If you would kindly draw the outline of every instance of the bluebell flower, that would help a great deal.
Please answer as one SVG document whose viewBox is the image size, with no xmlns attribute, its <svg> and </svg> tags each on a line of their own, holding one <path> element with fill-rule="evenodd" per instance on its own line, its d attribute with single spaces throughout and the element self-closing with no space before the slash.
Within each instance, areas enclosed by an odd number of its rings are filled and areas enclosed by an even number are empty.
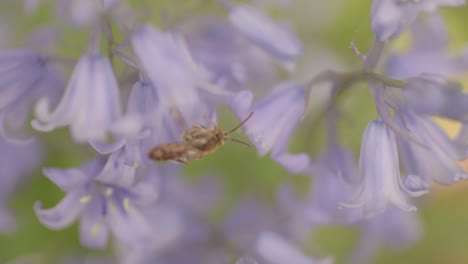
<svg viewBox="0 0 468 264">
<path fill-rule="evenodd" d="M 52 97 L 55 89 L 62 85 L 62 80 L 58 71 L 51 65 L 47 63 L 46 58 L 34 50 L 19 49 L 17 50 L 11 50 L 0 53 L 0 134 L 6 139 L 17 142 L 25 142 L 25 136 L 18 136 L 18 134 L 25 134 L 21 131 L 28 119 L 30 112 L 30 106 L 35 99 L 42 94 L 47 94 Z"/>
<path fill-rule="evenodd" d="M 443 6 L 460 6 L 465 4 L 465 0 L 375 0 L 372 2 L 371 13 L 371 21 L 372 29 L 377 39 L 382 42 L 395 37 L 408 28 L 415 20 L 419 13 L 423 12 L 428 13 L 432 13 L 436 12 L 438 7 Z"/>
<path fill-rule="evenodd" d="M 118 5 L 122 0 L 104 0 L 100 1 L 90 0 L 55 0 L 56 4 L 56 10 L 55 10 L 57 17 L 65 21 L 70 22 L 75 26 L 81 27 L 84 26 L 89 25 L 94 22 L 102 15 Z"/>
<path fill-rule="evenodd" d="M 326 225 L 335 223 L 342 224 L 352 224 L 361 219 L 362 215 L 362 209 L 358 208 L 351 210 L 343 210 L 340 205 L 344 201 L 350 200 L 355 190 L 355 186 L 359 181 L 358 169 L 351 154 L 348 150 L 336 146 L 327 149 L 320 157 L 315 165 L 309 169 L 313 177 L 311 191 L 307 198 L 304 211 L 306 219 L 313 225 Z"/>
<path fill-rule="evenodd" d="M 459 121 L 459 122 L 468 123 L 468 117 L 466 114 L 468 110 L 468 95 L 463 92 L 463 88 L 461 84 L 453 81 L 450 81 L 440 76 L 436 75 L 423 74 L 417 77 L 411 78 L 407 80 L 406 84 L 401 91 L 403 96 L 403 101 L 404 107 L 421 115 L 434 115 Z"/>
<path fill-rule="evenodd" d="M 158 128 L 165 127 L 159 120 L 158 106 L 159 104 L 155 89 L 149 82 L 138 81 L 133 87 L 128 99 L 127 110 L 124 116 L 113 123 L 110 128 L 110 131 L 114 137 L 115 141 L 110 144 L 93 140 L 89 143 L 101 154 L 109 154 L 114 152 L 121 148 L 125 148 L 126 164 L 132 165 L 136 167 L 149 163 L 147 156 L 149 149 L 162 142 L 151 139 L 151 134 Z M 161 133 L 157 133 L 159 137 L 163 137 Z"/>
<path fill-rule="evenodd" d="M 124 156 L 122 152 L 116 152 L 111 155 L 107 161 L 99 158 L 87 163 L 80 168 L 66 169 L 66 170 L 50 168 L 44 169 L 44 174 L 67 194 L 61 202 L 51 209 L 43 209 L 40 202 L 36 202 L 34 208 L 41 223 L 52 229 L 61 229 L 71 225 L 78 217 L 80 221 L 80 240 L 83 245 L 92 248 L 105 248 L 110 232 L 114 235 L 118 241 L 130 247 L 141 248 L 150 243 L 153 235 L 150 223 L 144 216 L 144 209 L 153 204 L 158 195 L 157 187 L 150 177 L 146 177 L 132 185 L 135 177 L 135 169 L 124 164 Z"/>
<path fill-rule="evenodd" d="M 207 116 L 211 116 L 211 105 L 200 93 L 204 91 L 209 95 L 216 95 L 222 97 L 229 95 L 231 93 L 226 93 L 213 84 L 208 71 L 194 61 L 191 55 L 184 39 L 178 34 L 167 32 L 162 32 L 150 25 L 146 25 L 135 29 L 132 35 L 131 41 L 133 49 L 140 63 L 141 70 L 147 78 L 153 84 L 156 89 L 160 104 L 161 109 L 166 109 L 167 111 L 179 113 L 180 118 L 186 122 L 197 122 L 203 115 Z"/>
<path fill-rule="evenodd" d="M 12 197 L 21 185 L 23 183 L 30 179 L 33 174 L 33 171 L 38 168 L 42 159 L 42 149 L 40 144 L 36 142 L 26 145 L 13 144 L 7 141 L 0 140 L 0 167 L 2 168 L 0 174 L 0 233 L 10 233 L 15 231 L 17 221 L 15 221 L 14 215 L 9 208 L 9 204 Z"/>
<path fill-rule="evenodd" d="M 276 229 L 275 220 L 279 219 L 278 215 L 274 213 L 271 207 L 269 207 L 254 197 L 248 196 L 244 196 L 230 211 L 225 220 L 222 226 L 223 236 L 234 246 L 243 250 L 249 250 L 252 243 L 256 238 L 260 232 L 266 229 Z"/>
<path fill-rule="evenodd" d="M 209 18 L 195 19 L 189 21 L 182 27 L 181 32 L 186 37 L 188 46 L 193 56 L 194 60 L 202 64 L 206 69 L 210 71 L 213 82 L 222 87 L 231 90 L 244 90 L 250 87 L 257 90 L 261 87 L 268 87 L 271 82 L 276 77 L 274 64 L 270 56 L 269 56 L 245 39 L 240 32 L 235 29 L 232 25 L 225 21 L 220 19 L 207 17 Z"/>
<path fill-rule="evenodd" d="M 291 32 L 284 27 L 275 22 L 255 8 L 245 5 L 239 5 L 237 6 L 230 7 L 229 14 L 229 19 L 233 26 L 246 37 L 250 41 L 281 61 L 288 63 L 294 62 L 299 57 L 303 55 L 303 46 L 301 41 Z"/>
<path fill-rule="evenodd" d="M 285 82 L 278 85 L 266 96 L 256 103 L 252 104 L 253 97 L 252 93 L 248 91 L 241 92 L 231 101 L 231 106 L 238 118 L 242 119 L 246 117 L 249 112 L 254 112 L 249 121 L 245 123 L 244 127 L 247 135 L 256 147 L 259 154 L 263 156 L 271 151 L 271 158 L 291 172 L 295 173 L 299 173 L 305 169 L 309 163 L 309 157 L 306 153 L 294 154 L 289 154 L 287 149 L 289 140 L 304 113 L 305 107 L 305 90 L 303 86 L 294 82 Z"/>
<path fill-rule="evenodd" d="M 445 23 L 442 16 L 438 14 L 434 14 L 423 19 L 417 20 L 411 27 L 412 45 L 409 51 L 402 53 L 393 52 L 387 60 L 385 67 L 385 71 L 389 77 L 399 79 L 404 79 L 418 76 L 424 73 L 428 73 L 446 76 L 446 77 L 459 76 L 468 71 L 468 53 L 465 49 L 462 53 L 448 54 L 449 44 L 449 38 Z"/>
<path fill-rule="evenodd" d="M 146 264 L 160 263 L 163 255 L 174 248 L 178 248 L 182 238 L 186 233 L 190 227 L 185 216 L 178 207 L 173 205 L 168 202 L 163 202 L 146 209 L 143 213 L 151 224 L 153 234 L 155 235 L 150 244 L 146 245 L 144 249 L 138 248 L 129 248 L 129 246 L 118 244 L 117 256 L 121 263 L 126 263 L 131 264 L 135 263 L 140 264 Z"/>
<path fill-rule="evenodd" d="M 277 234 L 273 232 L 269 231 L 264 231 L 257 237 L 254 248 L 256 254 L 268 264 L 282 264 L 286 263 L 305 264 L 330 264 L 334 263 L 334 259 L 330 257 L 318 260 L 306 255 L 300 250 L 291 243 Z"/>
<path fill-rule="evenodd" d="M 361 180 L 358 191 L 354 199 L 342 205 L 349 207 L 363 207 L 365 216 L 370 217 L 376 214 L 382 213 L 389 205 L 393 205 L 404 211 L 415 211 L 416 207 L 409 202 L 409 197 L 420 195 L 419 191 L 411 191 L 403 184 L 403 180 L 400 175 L 396 138 L 393 132 L 382 121 L 378 120 L 369 123 L 364 133 L 360 153 L 359 168 L 359 172 Z"/>
<path fill-rule="evenodd" d="M 460 165 L 458 161 L 466 158 L 466 150 L 458 147 L 455 142 L 451 141 L 443 130 L 428 117 L 418 115 L 408 110 L 402 109 L 399 114 L 402 119 L 401 123 L 413 134 L 416 135 L 427 148 L 427 149 L 415 144 L 401 140 L 399 140 L 399 146 L 403 167 L 406 173 L 416 175 L 426 182 L 430 183 L 433 180 L 443 184 L 452 184 L 461 179 L 467 179 L 468 175 Z"/>
<path fill-rule="evenodd" d="M 97 54 L 85 54 L 80 59 L 75 68 L 72 76 L 61 100 L 54 111 L 50 113 L 50 103 L 48 98 L 44 97 L 39 100 L 36 106 L 36 120 L 32 120 L 33 127 L 41 131 L 49 131 L 59 127 L 70 125 L 72 137 L 78 142 L 82 142 L 92 140 L 98 140 L 102 141 L 106 139 L 111 125 L 115 120 L 121 116 L 119 93 L 117 81 L 109 61 L 106 57 L 101 56 Z"/>
<path fill-rule="evenodd" d="M 386 248 L 390 248 L 396 250 L 401 250 L 409 247 L 418 242 L 422 237 L 422 225 L 417 214 L 405 212 L 396 207 L 390 206 L 383 213 L 375 217 L 366 220 L 361 223 L 360 237 L 356 247 L 353 251 L 349 262 L 357 264 L 372 263 L 373 258 L 378 254 L 381 249 Z"/>
</svg>

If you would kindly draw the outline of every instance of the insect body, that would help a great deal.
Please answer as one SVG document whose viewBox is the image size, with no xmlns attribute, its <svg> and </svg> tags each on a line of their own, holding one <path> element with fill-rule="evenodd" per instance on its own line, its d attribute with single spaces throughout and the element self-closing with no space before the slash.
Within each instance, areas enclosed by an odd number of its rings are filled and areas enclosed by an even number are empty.
<svg viewBox="0 0 468 264">
<path fill-rule="evenodd" d="M 229 131 L 225 132 L 221 129 L 212 121 L 207 118 L 207 122 L 213 126 L 212 130 L 202 125 L 197 126 L 193 126 L 185 131 L 182 136 L 184 142 L 162 144 L 154 148 L 150 151 L 149 156 L 152 160 L 159 161 L 175 161 L 186 164 L 193 160 L 198 160 L 209 154 L 214 152 L 228 140 L 240 143 L 249 146 L 251 146 L 246 142 L 228 137 L 228 135 L 242 126 L 252 116 L 253 112 L 251 112 L 240 124 Z"/>
</svg>

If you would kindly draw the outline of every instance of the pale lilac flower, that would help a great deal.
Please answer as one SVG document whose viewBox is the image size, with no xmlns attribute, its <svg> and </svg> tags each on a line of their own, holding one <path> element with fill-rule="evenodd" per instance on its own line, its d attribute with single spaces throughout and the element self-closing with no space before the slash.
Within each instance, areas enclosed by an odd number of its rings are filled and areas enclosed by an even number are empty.
<svg viewBox="0 0 468 264">
<path fill-rule="evenodd" d="M 313 176 L 311 191 L 306 202 L 304 213 L 307 220 L 313 225 L 326 225 L 335 223 L 348 225 L 354 223 L 362 217 L 362 210 L 358 208 L 350 210 L 346 210 L 340 206 L 342 202 L 351 199 L 355 190 L 355 186 L 359 181 L 358 169 L 350 151 L 336 146 L 327 149 L 321 156 L 315 166 L 311 166 L 310 172 Z"/>
<path fill-rule="evenodd" d="M 257 90 L 261 87 L 268 87 L 272 81 L 276 79 L 275 68 L 271 57 L 266 54 L 253 45 L 240 34 L 232 25 L 225 21 L 217 18 L 211 17 L 207 18 L 201 18 L 191 20 L 184 24 L 181 31 L 187 39 L 187 43 L 195 61 L 201 63 L 205 68 L 211 72 L 211 77 L 214 83 L 224 88 L 232 90 L 244 90 L 250 88 Z"/>
<path fill-rule="evenodd" d="M 291 32 L 284 27 L 272 20 L 264 14 L 252 7 L 245 5 L 240 5 L 229 8 L 229 19 L 233 26 L 246 37 L 250 41 L 281 61 L 286 62 L 293 62 L 303 54 L 303 46 L 301 41 Z"/>
<path fill-rule="evenodd" d="M 253 96 L 251 92 L 247 91 L 241 92 L 235 97 L 231 103 L 231 107 L 237 115 L 239 119 L 245 118 L 249 112 L 254 112 L 249 121 L 245 123 L 244 127 L 247 135 L 256 147 L 259 154 L 263 156 L 271 151 L 271 155 L 272 159 L 278 162 L 288 170 L 294 173 L 299 173 L 305 169 L 309 163 L 309 159 L 308 155 L 304 153 L 296 154 L 289 154 L 287 149 L 289 140 L 300 121 L 305 109 L 305 90 L 303 86 L 294 82 L 285 82 L 278 85 L 266 96 L 252 105 Z"/>
<path fill-rule="evenodd" d="M 468 71 L 468 49 L 465 48 L 461 53 L 449 54 L 448 50 L 449 46 L 449 37 L 445 26 L 445 22 L 440 14 L 435 14 L 423 19 L 418 20 L 411 26 L 412 45 L 411 49 L 404 53 L 392 53 L 386 62 L 385 71 L 389 77 L 399 79 L 404 79 L 418 76 L 424 73 L 428 73 L 441 75 L 449 77 L 454 76 L 460 76 Z"/>
<path fill-rule="evenodd" d="M 402 124 L 425 145 L 427 149 L 413 143 L 399 140 L 399 147 L 402 159 L 403 167 L 405 170 L 406 174 L 411 174 L 419 176 L 423 180 L 429 183 L 433 180 L 443 184 L 452 184 L 461 179 L 467 179 L 468 175 L 457 161 L 466 158 L 466 150 L 459 148 L 454 142 L 449 139 L 447 135 L 430 117 L 420 116 L 408 110 L 401 110 L 399 116 L 403 119 Z"/>
<path fill-rule="evenodd" d="M 268 229 L 276 229 L 275 222 L 280 218 L 273 211 L 271 207 L 269 207 L 254 197 L 243 197 L 234 208 L 232 208 L 222 226 L 224 237 L 234 246 L 242 250 L 249 250 L 251 245 L 255 240 L 259 233 Z"/>
<path fill-rule="evenodd" d="M 116 140 L 110 144 L 97 141 L 90 141 L 91 145 L 101 154 L 109 154 L 114 152 L 121 148 L 125 148 L 126 164 L 132 165 L 136 167 L 150 163 L 147 158 L 147 154 L 152 147 L 161 142 L 153 139 L 157 135 L 150 137 L 153 132 L 158 128 L 163 129 L 164 125 L 159 121 L 158 100 L 155 89 L 149 82 L 138 81 L 133 87 L 128 99 L 127 110 L 124 116 L 116 121 L 111 125 L 110 130 Z M 157 133 L 158 137 L 162 137 L 162 133 Z"/>
<path fill-rule="evenodd" d="M 286 263 L 303 264 L 330 264 L 334 263 L 333 258 L 329 257 L 319 260 L 318 260 L 306 255 L 291 243 L 279 235 L 273 232 L 269 231 L 264 231 L 257 237 L 254 249 L 258 256 L 265 261 L 261 263 L 272 264 L 282 264 Z"/>
<path fill-rule="evenodd" d="M 119 244 L 117 250 L 117 255 L 120 262 L 118 263 L 127 264 L 142 264 L 146 263 L 150 264 L 159 263 L 156 260 L 166 252 L 171 250 L 172 248 L 177 247 L 181 239 L 190 228 L 187 224 L 183 214 L 179 208 L 167 203 L 158 203 L 157 205 L 150 208 L 145 209 L 143 213 L 151 224 L 151 232 L 155 234 L 152 240 L 143 248 L 130 248 L 125 245 Z M 158 175 L 157 168 L 154 172 Z"/>
<path fill-rule="evenodd" d="M 365 221 L 361 225 L 361 235 L 358 243 L 350 258 L 351 258 L 351 263 L 359 264 L 372 263 L 372 259 L 382 248 L 387 247 L 393 250 L 401 250 L 410 247 L 421 239 L 423 233 L 421 224 L 417 214 L 402 211 L 398 208 L 392 206 L 389 207 L 381 214 Z"/>
<path fill-rule="evenodd" d="M 382 121 L 378 120 L 369 123 L 364 133 L 360 153 L 359 168 L 359 172 L 361 179 L 359 186 L 359 190 L 356 194 L 355 198 L 343 205 L 347 207 L 363 207 L 365 216 L 370 217 L 376 214 L 382 213 L 390 204 L 396 206 L 402 210 L 407 211 L 415 211 L 416 207 L 408 202 L 409 196 L 416 196 L 421 194 L 418 192 L 413 192 L 404 186 L 400 173 L 396 141 L 394 133 Z"/>
<path fill-rule="evenodd" d="M 50 209 L 42 209 L 41 202 L 36 202 L 34 208 L 41 223 L 52 229 L 62 229 L 73 223 L 76 219 L 80 217 L 80 240 L 83 245 L 92 248 L 102 248 L 106 247 L 110 232 L 114 235 L 118 241 L 130 247 L 143 248 L 151 243 L 153 234 L 150 224 L 143 214 L 145 208 L 152 205 L 158 196 L 158 191 L 151 177 L 146 177 L 132 185 L 135 175 L 135 169 L 124 164 L 124 156 L 122 152 L 116 152 L 106 161 L 99 158 L 87 163 L 79 169 L 56 169 L 50 168 L 44 169 L 44 174 L 67 194 L 58 205 Z"/>
<path fill-rule="evenodd" d="M 56 15 L 62 20 L 71 22 L 74 25 L 79 27 L 89 25 L 98 19 L 102 15 L 106 12 L 110 10 L 114 7 L 118 5 L 121 0 L 102 0 L 98 1 L 94 0 L 54 0 L 56 3 Z"/>
<path fill-rule="evenodd" d="M 463 92 L 463 88 L 461 84 L 456 82 L 450 81 L 440 76 L 434 75 L 424 74 L 416 77 L 408 79 L 406 85 L 402 88 L 403 101 L 404 107 L 421 115 L 435 115 L 456 120 L 464 123 L 468 123 L 468 117 L 466 114 L 468 111 L 468 95 Z"/>
<path fill-rule="evenodd" d="M 69 125 L 72 136 L 77 142 L 82 142 L 92 140 L 105 140 L 111 125 L 121 114 L 117 81 L 109 61 L 106 57 L 94 53 L 83 55 L 77 64 L 64 94 L 56 109 L 52 113 L 50 110 L 50 103 L 48 98 L 44 97 L 39 100 L 36 106 L 36 120 L 32 120 L 33 127 L 41 131 L 50 131 L 56 128 Z"/>
<path fill-rule="evenodd" d="M 371 21 L 372 29 L 378 40 L 382 42 L 395 37 L 408 28 L 415 20 L 419 13 L 423 12 L 428 13 L 433 13 L 437 11 L 438 7 L 443 6 L 460 6 L 465 4 L 465 0 L 375 0 L 372 2 L 371 13 Z"/>
<path fill-rule="evenodd" d="M 0 233 L 9 233 L 15 230 L 16 226 L 15 218 L 13 214 L 9 209 L 10 198 L 24 182 L 32 176 L 34 169 L 38 168 L 42 158 L 41 151 L 41 146 L 36 142 L 26 145 L 13 144 L 3 140 L 0 140 L 0 167 L 2 168 L 0 174 Z"/>
<path fill-rule="evenodd" d="M 203 91 L 209 94 L 213 94 L 221 96 L 227 95 L 210 82 L 210 77 L 208 71 L 196 63 L 193 59 L 182 36 L 174 33 L 160 31 L 150 25 L 146 25 L 138 28 L 133 32 L 131 40 L 133 49 L 141 65 L 143 73 L 152 83 L 156 89 L 161 108 L 173 112 L 178 113 L 186 123 L 199 121 L 203 115 L 210 116 L 211 110 L 206 99 L 199 94 Z"/>
<path fill-rule="evenodd" d="M 63 81 L 54 66 L 47 63 L 46 58 L 34 50 L 19 49 L 17 50 L 11 50 L 0 53 L 0 132 L 2 136 L 13 141 L 20 141 L 18 135 L 28 119 L 30 112 L 30 106 L 35 99 L 46 94 L 53 98 L 54 91 L 57 87 L 61 87 Z M 14 130 L 14 133 L 10 133 L 9 130 Z M 15 134 L 14 137 L 7 134 Z"/>
</svg>

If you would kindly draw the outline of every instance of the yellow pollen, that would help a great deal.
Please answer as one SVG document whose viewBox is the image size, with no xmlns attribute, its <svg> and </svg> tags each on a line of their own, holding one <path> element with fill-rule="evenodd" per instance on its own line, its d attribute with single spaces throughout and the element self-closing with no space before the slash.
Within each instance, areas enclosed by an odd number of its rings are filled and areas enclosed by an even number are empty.
<svg viewBox="0 0 468 264">
<path fill-rule="evenodd" d="M 86 196 L 81 197 L 79 201 L 80 201 L 80 203 L 84 204 L 88 203 L 91 199 L 91 196 L 88 195 Z"/>
<path fill-rule="evenodd" d="M 110 196 L 112 195 L 114 190 L 112 189 L 114 188 L 109 187 L 107 189 L 106 187 L 105 194 L 105 195 L 109 197 Z"/>
<path fill-rule="evenodd" d="M 92 236 L 97 236 L 100 229 L 100 225 L 97 223 L 95 223 L 92 228 L 91 232 Z"/>
<path fill-rule="evenodd" d="M 133 165 L 133 166 L 136 170 L 139 166 L 139 163 L 135 161 Z"/>
<path fill-rule="evenodd" d="M 130 212 L 131 211 L 131 207 L 130 202 L 128 198 L 124 198 L 123 201 L 123 205 L 124 209 L 126 212 Z"/>
</svg>

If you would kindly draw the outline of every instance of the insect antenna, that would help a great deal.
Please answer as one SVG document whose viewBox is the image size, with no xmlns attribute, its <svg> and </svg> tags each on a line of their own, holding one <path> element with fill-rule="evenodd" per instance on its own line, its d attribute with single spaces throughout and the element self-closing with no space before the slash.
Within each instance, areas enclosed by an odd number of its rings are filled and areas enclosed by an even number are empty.
<svg viewBox="0 0 468 264">
<path fill-rule="evenodd" d="M 250 112 L 250 114 L 238 125 L 229 131 L 224 133 L 224 135 L 228 135 L 233 132 L 240 128 L 240 127 L 248 121 L 253 114 L 255 112 Z M 231 139 L 229 140 L 233 140 L 233 141 L 235 140 Z"/>
<path fill-rule="evenodd" d="M 237 139 L 229 138 L 225 138 L 225 140 L 233 141 L 244 145 L 250 148 L 251 147 L 253 146 L 249 143 L 245 141 Z"/>
</svg>

